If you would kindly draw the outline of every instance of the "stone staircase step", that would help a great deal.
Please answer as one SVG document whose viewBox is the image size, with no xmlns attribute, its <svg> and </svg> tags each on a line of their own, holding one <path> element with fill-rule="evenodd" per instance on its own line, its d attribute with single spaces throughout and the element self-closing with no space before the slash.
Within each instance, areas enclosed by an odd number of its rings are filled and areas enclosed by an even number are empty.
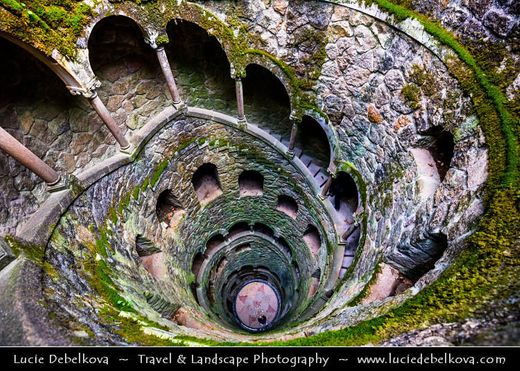
<svg viewBox="0 0 520 371">
<path fill-rule="evenodd" d="M 313 162 L 311 162 L 308 167 L 312 174 L 315 178 L 322 169 L 321 167 L 317 165 Z"/>
<path fill-rule="evenodd" d="M 315 176 L 315 178 L 321 189 L 327 181 L 328 179 L 328 175 L 322 167 L 319 172 Z"/>
<path fill-rule="evenodd" d="M 282 137 L 282 135 L 277 133 L 273 133 L 275 132 L 271 133 L 272 136 L 279 141 L 281 141 Z"/>
<path fill-rule="evenodd" d="M 300 157 L 301 161 L 308 167 L 312 161 L 312 158 L 304 154 L 303 153 Z"/>
<path fill-rule="evenodd" d="M 299 156 L 301 156 L 303 152 L 300 148 L 296 147 L 294 149 L 295 156 L 299 158 L 301 157 Z"/>
<path fill-rule="evenodd" d="M 352 256 L 345 256 L 342 263 L 342 267 L 344 268 L 348 268 L 352 263 L 354 259 L 354 257 Z"/>
</svg>

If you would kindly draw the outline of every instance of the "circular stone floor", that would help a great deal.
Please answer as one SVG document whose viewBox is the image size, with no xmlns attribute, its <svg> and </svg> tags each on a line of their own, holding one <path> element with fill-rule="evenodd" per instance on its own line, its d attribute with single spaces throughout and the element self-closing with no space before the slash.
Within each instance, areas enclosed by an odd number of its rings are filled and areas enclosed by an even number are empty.
<svg viewBox="0 0 520 371">
<path fill-rule="evenodd" d="M 269 284 L 261 281 L 246 283 L 239 291 L 235 300 L 235 311 L 238 321 L 245 327 L 254 330 L 260 330 L 269 327 L 277 317 L 280 305 L 279 300 L 279 296 Z"/>
</svg>

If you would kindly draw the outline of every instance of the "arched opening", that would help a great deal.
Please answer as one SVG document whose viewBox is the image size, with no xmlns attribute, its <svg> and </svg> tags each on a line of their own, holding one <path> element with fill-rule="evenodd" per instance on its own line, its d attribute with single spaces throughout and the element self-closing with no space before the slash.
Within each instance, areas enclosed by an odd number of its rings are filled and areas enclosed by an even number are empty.
<svg viewBox="0 0 520 371">
<path fill-rule="evenodd" d="M 169 22 L 167 26 L 167 31 L 170 41 L 166 48 L 169 59 L 182 95 L 189 105 L 218 110 L 236 116 L 236 102 L 234 82 L 230 75 L 230 66 L 223 48 L 214 36 L 209 35 L 207 31 L 194 23 L 187 21 L 176 19 Z"/>
<path fill-rule="evenodd" d="M 240 222 L 235 224 L 229 229 L 227 238 L 231 238 L 237 235 L 237 234 L 250 231 L 251 229 L 248 223 L 244 221 L 245 222 Z"/>
<path fill-rule="evenodd" d="M 160 248 L 155 245 L 151 240 L 141 234 L 136 236 L 135 248 L 141 264 L 149 274 L 153 277 L 157 279 L 164 279 L 167 275 L 167 268 L 164 261 L 164 257 L 162 252 Z"/>
<path fill-rule="evenodd" d="M 284 213 L 294 219 L 296 219 L 298 211 L 298 205 L 296 201 L 291 197 L 286 195 L 279 195 L 278 197 L 278 201 L 276 209 L 277 210 Z"/>
<path fill-rule="evenodd" d="M 192 183 L 198 199 L 201 203 L 205 204 L 213 200 L 222 194 L 222 190 L 221 188 L 217 169 L 215 165 L 210 163 L 207 163 L 200 166 L 193 175 L 192 179 Z"/>
<path fill-rule="evenodd" d="M 101 20 L 94 26 L 88 41 L 89 56 L 92 69 L 102 84 L 98 90 L 99 94 L 116 121 L 132 129 L 136 129 L 143 125 L 147 118 L 163 109 L 170 103 L 167 93 L 165 80 L 160 68 L 155 52 L 145 43 L 142 31 L 136 22 L 130 18 L 123 16 L 110 16 Z"/>
<path fill-rule="evenodd" d="M 252 196 L 261 196 L 263 193 L 263 186 L 264 178 L 259 172 L 250 170 L 246 170 L 241 173 L 239 177 L 239 191 L 241 197 Z"/>
<path fill-rule="evenodd" d="M 283 237 L 279 237 L 277 240 L 278 245 L 282 250 L 286 256 L 290 259 L 292 257 L 292 253 L 291 249 L 289 245 Z"/>
<path fill-rule="evenodd" d="M 296 141 L 295 152 L 315 176 L 320 169 L 326 169 L 330 163 L 331 157 L 331 149 L 327 135 L 323 127 L 312 117 L 305 115 L 299 125 Z"/>
<path fill-rule="evenodd" d="M 257 125 L 276 136 L 280 140 L 282 137 L 288 141 L 291 132 L 290 111 L 290 99 L 286 89 L 282 82 L 268 69 L 257 64 L 251 64 L 246 67 L 246 76 L 243 80 L 244 92 L 245 110 L 249 121 Z"/>
<path fill-rule="evenodd" d="M 353 178 L 347 172 L 340 171 L 336 175 L 331 184 L 329 191 L 329 197 L 335 209 L 340 215 L 345 224 L 351 224 L 354 222 L 353 215 L 358 207 L 359 203 L 358 191 L 357 186 Z"/>
<path fill-rule="evenodd" d="M 389 264 L 393 266 L 407 278 L 416 283 L 416 281 L 435 266 L 435 264 L 444 253 L 448 246 L 448 241 L 447 236 L 443 233 L 425 232 L 421 237 L 408 243 L 403 243 L 399 245 L 389 254 L 388 258 Z"/>
<path fill-rule="evenodd" d="M 172 191 L 168 189 L 169 190 L 162 191 L 157 200 L 156 209 L 156 213 L 159 221 L 165 223 L 169 227 L 175 227 L 178 223 L 184 213 L 183 207 L 179 200 L 176 198 Z"/>
<path fill-rule="evenodd" d="M 266 225 L 258 222 L 254 224 L 253 229 L 255 231 L 271 237 L 274 237 L 274 233 L 273 229 Z"/>
<path fill-rule="evenodd" d="M 151 241 L 151 240 L 141 235 L 137 235 L 136 238 L 136 244 L 135 242 L 136 251 L 139 257 L 143 257 L 152 255 L 162 251 Z"/>
<path fill-rule="evenodd" d="M 311 280 L 308 291 L 308 296 L 309 298 L 315 295 L 318 290 L 320 282 L 321 272 L 320 268 L 319 268 L 315 270 L 311 276 Z"/>
<path fill-rule="evenodd" d="M 198 252 L 194 257 L 193 259 L 192 266 L 192 273 L 196 276 L 194 277 L 198 277 L 201 267 L 205 259 L 204 255 L 202 252 Z"/>
<path fill-rule="evenodd" d="M 318 252 L 321 245 L 321 238 L 318 230 L 315 226 L 311 225 L 308 225 L 308 226 L 305 232 L 304 231 L 303 239 L 306 244 L 309 248 L 311 252 L 314 256 L 317 255 Z"/>
<path fill-rule="evenodd" d="M 80 115 L 86 116 L 83 98 L 72 96 L 63 82 L 49 67 L 21 47 L 1 37 L 0 39 L 0 126 L 56 171 L 60 173 L 70 173 L 92 160 L 94 150 L 99 150 L 98 145 L 105 142 L 106 133 L 100 129 L 104 124 L 100 121 L 80 122 Z M 35 188 L 44 181 L 0 150 L 0 231 L 2 235 L 14 233 L 19 218 L 23 219 L 26 212 L 16 213 L 10 211 L 14 209 L 25 209 L 32 212 L 38 203 Z"/>
<path fill-rule="evenodd" d="M 206 244 L 206 248 L 205 255 L 209 258 L 216 250 L 225 240 L 225 238 L 220 234 L 216 234 L 210 238 Z"/>
<path fill-rule="evenodd" d="M 450 166 L 454 151 L 454 141 L 453 136 L 450 132 L 440 129 L 428 134 L 432 136 L 433 140 L 429 146 L 428 149 L 435 162 L 441 183 L 443 181 Z"/>
</svg>

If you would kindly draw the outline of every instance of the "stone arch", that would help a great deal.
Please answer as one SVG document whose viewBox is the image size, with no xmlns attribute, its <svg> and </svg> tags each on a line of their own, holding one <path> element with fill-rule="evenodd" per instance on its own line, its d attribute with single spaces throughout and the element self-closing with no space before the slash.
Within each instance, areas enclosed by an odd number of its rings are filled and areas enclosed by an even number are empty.
<svg viewBox="0 0 520 371">
<path fill-rule="evenodd" d="M 283 237 L 278 237 L 276 241 L 277 241 L 278 246 L 285 255 L 290 259 L 292 258 L 292 251 L 289 244 L 287 242 Z"/>
<path fill-rule="evenodd" d="M 318 268 L 312 273 L 311 277 L 311 281 L 308 290 L 308 294 L 307 294 L 309 298 L 315 295 L 318 290 L 320 284 L 321 278 L 321 270 L 322 269 Z"/>
<path fill-rule="evenodd" d="M 0 37 L 21 48 L 46 66 L 58 77 L 73 94 L 75 94 L 86 90 L 84 85 L 72 70 L 70 66 L 63 64 L 67 61 L 62 58 L 57 60 L 44 54 L 44 53 L 33 46 L 23 42 L 11 36 L 7 32 L 0 31 Z"/>
<path fill-rule="evenodd" d="M 146 37 L 146 33 L 139 23 L 126 15 L 118 14 L 104 17 L 97 21 L 93 26 L 88 36 L 89 63 L 92 69 L 97 75 L 100 64 L 104 63 L 99 59 L 106 56 L 102 53 L 110 54 L 110 58 L 115 58 L 112 61 L 134 54 L 147 52 L 150 51 L 145 42 Z"/>
<path fill-rule="evenodd" d="M 167 268 L 164 259 L 164 255 L 161 249 L 152 241 L 148 238 L 141 234 L 136 236 L 135 245 L 135 249 L 139 258 L 139 260 L 144 269 L 153 277 L 160 280 L 165 278 L 167 274 Z"/>
<path fill-rule="evenodd" d="M 192 262 L 192 268 L 191 266 L 192 273 L 196 276 L 194 277 L 198 277 L 200 270 L 205 259 L 204 254 L 201 252 L 197 252 L 194 256 Z"/>
<path fill-rule="evenodd" d="M 166 31 L 170 42 L 165 45 L 165 50 L 175 73 L 179 89 L 189 105 L 224 111 L 230 114 L 234 114 L 236 109 L 235 102 L 236 96 L 235 83 L 231 77 L 231 68 L 228 56 L 217 38 L 204 28 L 193 22 L 181 19 L 174 19 L 167 23 Z"/>
<path fill-rule="evenodd" d="M 236 223 L 229 228 L 227 238 L 231 238 L 235 236 L 240 233 L 247 232 L 251 230 L 249 223 L 245 221 L 241 221 Z"/>
<path fill-rule="evenodd" d="M 312 255 L 316 256 L 321 246 L 321 237 L 319 232 L 317 228 L 313 225 L 309 224 L 303 235 L 303 239 L 305 243 L 309 248 L 312 254 Z"/>
<path fill-rule="evenodd" d="M 343 171 L 336 172 L 336 174 L 331 184 L 329 195 L 330 200 L 336 210 L 345 220 L 348 224 L 352 224 L 353 222 L 352 218 L 354 213 L 360 205 L 360 201 L 358 187 L 355 181 L 351 175 Z"/>
<path fill-rule="evenodd" d="M 160 106 L 164 106 L 169 102 L 164 87 L 166 83 L 156 54 L 145 41 L 146 35 L 138 22 L 125 15 L 110 15 L 99 20 L 94 26 L 89 35 L 88 42 L 88 64 L 99 81 L 96 87 L 101 99 L 106 100 L 106 107 L 113 117 L 118 125 L 125 125 L 130 129 L 135 129 L 143 125 L 147 116 L 151 114 Z"/>
<path fill-rule="evenodd" d="M 298 204 L 295 199 L 289 196 L 285 195 L 279 195 L 276 210 L 277 210 L 284 213 L 294 219 L 297 217 L 298 211 Z"/>
<path fill-rule="evenodd" d="M 247 64 L 245 77 L 243 78 L 245 110 L 250 121 L 266 130 L 282 136 L 288 138 L 290 135 L 292 124 L 290 119 L 292 103 L 287 87 L 281 79 L 270 69 L 260 64 L 254 63 Z"/>
<path fill-rule="evenodd" d="M 197 195 L 198 200 L 202 203 L 206 203 L 210 202 L 222 194 L 222 190 L 219 178 L 218 173 L 217 167 L 211 163 L 205 163 L 198 168 L 195 172 L 192 177 L 192 184 Z"/>
<path fill-rule="evenodd" d="M 225 240 L 224 236 L 221 234 L 216 234 L 212 236 L 209 239 L 206 244 L 206 249 L 204 253 L 207 257 L 211 256 Z"/>
<path fill-rule="evenodd" d="M 435 164 L 441 182 L 443 181 L 450 166 L 453 157 L 455 145 L 453 134 L 445 129 L 437 128 L 424 134 L 430 139 L 426 147 L 431 154 Z"/>
<path fill-rule="evenodd" d="M 70 145 L 74 138 L 71 130 L 70 117 L 71 109 L 77 106 L 78 100 L 67 91 L 67 76 L 72 76 L 52 59 L 33 47 L 11 37 L 4 33 L 0 33 L 0 54 L 5 57 L 1 59 L 0 88 L 0 169 L 2 194 L 6 197 L 0 197 L 0 209 L 5 210 L 5 215 L 9 216 L 10 204 L 16 199 L 9 194 L 21 194 L 25 191 L 29 191 L 29 195 L 20 197 L 32 203 L 36 201 L 30 193 L 42 180 L 49 185 L 55 185 L 64 178 L 59 173 L 72 173 L 77 167 L 76 161 L 64 161 L 70 159 L 69 154 L 73 150 Z M 6 175 L 18 176 L 21 180 L 20 187 L 7 181 Z M 17 161 L 11 164 L 11 158 Z"/>
<path fill-rule="evenodd" d="M 166 189 L 158 195 L 156 206 L 156 213 L 158 218 L 160 222 L 166 223 L 169 227 L 177 224 L 179 217 L 184 213 L 184 208 L 182 204 L 175 195 L 171 189 Z"/>
<path fill-rule="evenodd" d="M 293 114 L 299 109 L 298 101 L 300 93 L 296 79 L 288 71 L 292 68 L 285 65 L 274 56 L 264 52 L 260 53 L 255 50 L 246 50 L 246 65 L 243 70 L 246 71 L 249 66 L 253 64 L 264 68 L 270 71 L 283 85 L 289 97 L 291 114 Z M 247 78 L 247 72 L 246 73 Z"/>
<path fill-rule="evenodd" d="M 310 156 L 315 164 L 322 168 L 327 168 L 334 159 L 333 146 L 330 142 L 326 127 L 322 126 L 319 121 L 309 115 L 304 115 L 299 125 L 298 133 L 296 141 L 296 146 L 301 148 L 304 154 Z"/>
<path fill-rule="evenodd" d="M 142 235 L 138 235 L 136 236 L 135 247 L 136 251 L 139 257 L 144 257 L 152 255 L 161 252 L 161 251 L 151 240 L 146 237 Z"/>
<path fill-rule="evenodd" d="M 239 186 L 239 192 L 241 197 L 252 196 L 261 196 L 263 193 L 264 177 L 258 171 L 250 170 L 244 170 L 240 175 L 238 180 Z"/>
<path fill-rule="evenodd" d="M 270 237 L 274 237 L 275 234 L 273 229 L 265 224 L 263 223 L 258 222 L 253 225 L 253 230 L 256 232 L 258 232 Z"/>
</svg>

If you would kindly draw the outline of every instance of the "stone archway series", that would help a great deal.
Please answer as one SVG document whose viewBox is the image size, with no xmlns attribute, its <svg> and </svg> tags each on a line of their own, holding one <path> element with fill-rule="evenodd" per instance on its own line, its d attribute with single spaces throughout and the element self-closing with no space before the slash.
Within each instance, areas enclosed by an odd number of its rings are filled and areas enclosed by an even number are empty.
<svg viewBox="0 0 520 371">
<path fill-rule="evenodd" d="M 341 345 L 389 344 L 398 345 L 518 344 L 518 310 L 507 305 L 518 292 L 518 145 L 514 124 L 518 122 L 518 55 L 513 46 L 520 22 L 511 2 L 447 2 L 444 7 L 426 8 L 426 2 L 413 2 L 414 9 L 386 1 L 214 1 L 196 2 L 168 0 L 87 2 L 43 0 L 21 6 L 18 1 L 0 2 L 0 52 L 8 57 L 0 61 L 0 289 L 0 315 L 12 319 L 0 326 L 0 345 L 179 345 L 188 339 L 190 344 Z M 477 326 L 464 326 L 470 313 Z M 480 48 L 491 52 L 474 54 Z"/>
</svg>

